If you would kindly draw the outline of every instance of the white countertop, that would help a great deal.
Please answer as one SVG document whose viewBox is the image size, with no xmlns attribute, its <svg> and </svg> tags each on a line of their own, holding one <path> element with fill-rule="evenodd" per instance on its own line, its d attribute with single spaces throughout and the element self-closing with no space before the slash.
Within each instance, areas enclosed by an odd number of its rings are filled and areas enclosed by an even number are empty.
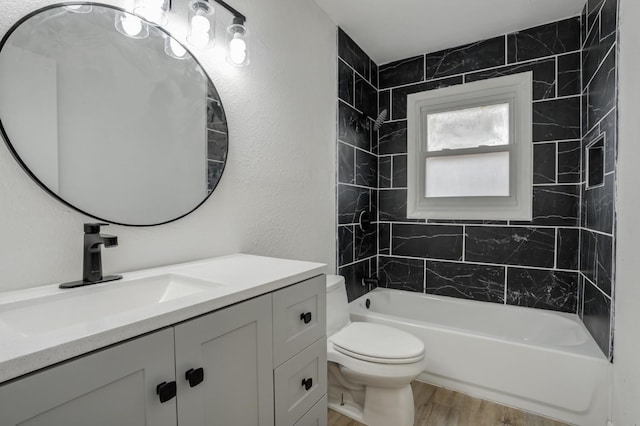
<svg viewBox="0 0 640 426">
<path fill-rule="evenodd" d="M 54 285 L 4 293 L 0 293 L 0 383 L 80 355 L 157 330 L 296 283 L 324 273 L 326 265 L 322 264 L 240 254 L 122 274 L 123 280 L 63 290 Z M 98 299 L 101 290 L 110 286 L 125 286 L 131 281 L 165 274 L 172 274 L 213 283 L 212 289 L 165 302 L 104 316 L 98 320 L 84 321 L 80 320 L 71 325 L 60 328 L 47 326 L 48 315 L 29 321 L 32 330 L 42 324 L 42 331 L 18 332 L 3 321 L 3 315 L 7 316 L 18 306 L 40 299 L 61 298 L 69 296 L 85 296 L 93 292 Z"/>
</svg>

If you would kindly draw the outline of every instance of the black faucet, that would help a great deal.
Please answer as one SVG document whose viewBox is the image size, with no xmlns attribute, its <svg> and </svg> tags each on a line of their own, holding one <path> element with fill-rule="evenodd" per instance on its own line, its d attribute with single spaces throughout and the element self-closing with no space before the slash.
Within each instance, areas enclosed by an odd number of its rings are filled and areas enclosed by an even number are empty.
<svg viewBox="0 0 640 426">
<path fill-rule="evenodd" d="M 83 276 L 82 281 L 77 281 L 60 284 L 59 288 L 73 288 L 93 284 L 117 280 L 123 277 L 119 275 L 103 276 L 102 272 L 101 247 L 103 244 L 106 248 L 118 246 L 118 237 L 100 233 L 100 227 L 109 225 L 105 223 L 85 223 L 84 228 Z"/>
</svg>

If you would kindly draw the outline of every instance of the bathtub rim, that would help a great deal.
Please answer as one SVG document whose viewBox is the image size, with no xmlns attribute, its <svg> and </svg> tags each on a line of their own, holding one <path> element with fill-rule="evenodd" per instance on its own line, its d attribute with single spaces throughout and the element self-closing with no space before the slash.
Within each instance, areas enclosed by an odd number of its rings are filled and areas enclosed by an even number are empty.
<svg viewBox="0 0 640 426">
<path fill-rule="evenodd" d="M 354 300 L 349 303 L 349 310 L 350 316 L 354 315 L 378 317 L 386 320 L 403 322 L 409 325 L 443 329 L 458 335 L 470 336 L 508 343 L 516 345 L 554 352 L 565 353 L 577 356 L 611 362 L 597 344 L 588 330 L 577 314 L 563 312 L 537 308 L 524 307 L 497 303 L 480 301 L 395 289 L 378 287 Z M 444 324 L 417 320 L 405 317 L 387 314 L 370 310 L 364 306 L 365 300 L 373 295 L 386 292 L 391 292 L 413 297 L 420 297 L 436 301 L 442 301 L 459 305 L 468 305 L 489 304 L 497 309 L 513 312 L 520 312 L 524 310 L 537 315 L 555 316 L 570 321 L 579 327 L 586 334 L 586 341 L 577 345 L 567 346 L 554 345 L 537 341 L 533 342 L 484 332 L 476 330 L 471 330 Z"/>
</svg>

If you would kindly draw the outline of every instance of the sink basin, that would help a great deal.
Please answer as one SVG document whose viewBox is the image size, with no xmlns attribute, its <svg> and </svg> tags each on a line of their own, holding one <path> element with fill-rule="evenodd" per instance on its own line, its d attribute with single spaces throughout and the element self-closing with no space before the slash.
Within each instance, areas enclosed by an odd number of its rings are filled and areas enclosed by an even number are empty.
<svg viewBox="0 0 640 426">
<path fill-rule="evenodd" d="M 22 337 L 27 337 L 77 325 L 108 322 L 110 318 L 130 311 L 157 306 L 202 292 L 215 290 L 223 285 L 173 274 L 165 274 L 137 279 L 112 282 L 75 289 L 33 299 L 0 305 L 0 330 Z"/>
</svg>

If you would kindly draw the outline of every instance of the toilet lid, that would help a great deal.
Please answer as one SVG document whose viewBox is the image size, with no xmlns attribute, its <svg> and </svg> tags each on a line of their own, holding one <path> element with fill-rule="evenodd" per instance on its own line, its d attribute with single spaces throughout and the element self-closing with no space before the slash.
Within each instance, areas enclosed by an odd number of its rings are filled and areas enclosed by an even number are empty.
<svg viewBox="0 0 640 426">
<path fill-rule="evenodd" d="M 424 344 L 420 339 L 404 331 L 380 324 L 361 322 L 352 322 L 331 337 L 334 347 L 338 351 L 350 356 L 367 361 L 383 363 L 408 363 L 420 361 L 424 356 Z"/>
</svg>

